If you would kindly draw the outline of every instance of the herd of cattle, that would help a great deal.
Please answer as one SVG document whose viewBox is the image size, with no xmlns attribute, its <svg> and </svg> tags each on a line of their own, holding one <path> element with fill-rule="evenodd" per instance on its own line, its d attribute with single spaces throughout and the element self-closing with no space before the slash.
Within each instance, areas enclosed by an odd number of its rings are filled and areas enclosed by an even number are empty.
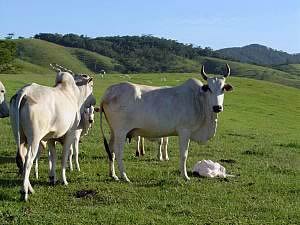
<svg viewBox="0 0 300 225">
<path fill-rule="evenodd" d="M 70 70 L 56 64 L 51 66 L 57 73 L 54 87 L 43 86 L 35 83 L 29 84 L 21 88 L 11 99 L 9 109 L 5 100 L 6 90 L 0 81 L 0 118 L 9 116 L 17 148 L 16 160 L 19 170 L 23 175 L 23 183 L 20 197 L 26 201 L 29 193 L 34 192 L 29 180 L 30 171 L 35 159 L 35 173 L 38 178 L 38 161 L 40 152 L 48 146 L 49 152 L 49 177 L 52 184 L 56 183 L 56 154 L 55 145 L 58 141 L 63 146 L 62 159 L 62 181 L 67 186 L 66 171 L 68 157 L 70 164 L 70 169 L 73 170 L 72 161 L 73 150 L 75 151 L 76 167 L 80 170 L 78 159 L 78 146 L 80 137 L 87 134 L 90 127 L 94 120 L 94 111 L 100 112 L 100 126 L 104 142 L 104 146 L 109 158 L 109 175 L 114 179 L 118 180 L 114 167 L 114 162 L 116 158 L 121 177 L 126 181 L 130 181 L 126 174 L 123 162 L 123 151 L 126 139 L 137 138 L 137 156 L 144 154 L 144 137 L 157 141 L 159 145 L 158 156 L 159 160 L 168 160 L 167 146 L 168 142 L 168 136 L 178 136 L 180 151 L 180 168 L 181 174 L 185 179 L 189 180 L 186 167 L 186 162 L 188 154 L 189 141 L 205 142 L 215 135 L 217 124 L 218 113 L 223 111 L 224 92 L 233 90 L 230 84 L 225 83 L 225 79 L 230 75 L 230 68 L 226 64 L 227 72 L 223 77 L 208 77 L 202 65 L 201 73 L 202 77 L 208 84 L 204 84 L 196 79 L 190 79 L 181 85 L 173 87 L 155 87 L 125 82 L 109 86 L 101 99 L 100 107 L 94 107 L 97 101 L 93 95 L 93 78 L 85 74 L 75 74 Z M 110 128 L 110 139 L 107 143 L 102 124 L 103 113 Z"/>
</svg>

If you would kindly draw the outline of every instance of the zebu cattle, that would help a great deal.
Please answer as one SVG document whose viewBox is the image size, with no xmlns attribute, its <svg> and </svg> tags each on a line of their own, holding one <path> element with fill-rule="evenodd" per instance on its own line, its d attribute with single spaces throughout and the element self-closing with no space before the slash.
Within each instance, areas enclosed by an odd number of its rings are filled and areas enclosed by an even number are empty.
<svg viewBox="0 0 300 225">
<path fill-rule="evenodd" d="M 74 77 L 68 72 L 62 72 L 57 68 L 56 87 L 49 87 L 36 84 L 31 84 L 26 86 L 18 91 L 11 101 L 11 120 L 13 131 L 18 148 L 17 157 L 18 164 L 24 169 L 23 174 L 24 178 L 21 193 L 24 200 L 28 200 L 28 191 L 32 193 L 34 192 L 29 180 L 29 176 L 32 165 L 38 151 L 39 147 L 41 141 L 47 141 L 50 152 L 50 181 L 55 182 L 56 177 L 55 170 L 56 159 L 55 140 L 62 139 L 63 146 L 62 167 L 62 174 L 63 184 L 68 185 L 65 172 L 67 159 L 71 145 L 74 141 L 75 131 L 80 121 L 80 115 L 85 108 L 95 104 L 95 100 L 92 94 L 93 88 L 92 78 L 87 78 L 83 76 Z"/>
<path fill-rule="evenodd" d="M 0 118 L 4 118 L 9 116 L 9 110 L 6 102 L 5 93 L 6 95 L 6 90 L 4 86 L 0 80 Z"/>
<path fill-rule="evenodd" d="M 181 85 L 174 87 L 157 87 L 135 84 L 127 82 L 116 84 L 109 87 L 106 91 L 102 99 L 100 106 L 101 111 L 100 115 L 101 131 L 104 138 L 104 144 L 110 160 L 109 164 L 110 174 L 114 179 L 118 179 L 115 173 L 114 164 L 114 160 L 116 157 L 121 176 L 125 181 L 130 181 L 127 176 L 123 164 L 123 150 L 126 137 L 130 138 L 135 136 L 152 137 L 178 136 L 180 149 L 180 168 L 181 174 L 185 179 L 189 180 L 186 168 L 186 163 L 188 152 L 189 141 L 205 142 L 216 134 L 218 113 L 223 111 L 224 92 L 233 90 L 231 85 L 225 83 L 225 78 L 230 75 L 230 69 L 227 64 L 227 74 L 220 78 L 207 76 L 202 65 L 201 72 L 203 79 L 207 81 L 206 85 L 196 79 L 190 79 Z M 102 127 L 102 112 L 104 113 L 111 131 L 109 145 L 106 141 Z"/>
<path fill-rule="evenodd" d="M 70 169 L 72 172 L 73 168 L 73 164 L 72 161 L 73 155 L 73 151 L 75 151 L 75 162 L 77 170 L 80 171 L 79 160 L 79 146 L 80 138 L 87 135 L 89 130 L 94 122 L 94 106 L 90 106 L 89 108 L 85 108 L 83 113 L 81 115 L 81 119 L 79 124 L 77 128 L 76 127 L 74 143 L 72 143 L 70 150 L 69 157 L 69 161 Z M 43 141 L 41 141 L 39 150 L 35 160 L 35 175 L 37 180 L 39 176 L 38 173 L 38 163 L 40 156 L 41 152 L 45 151 L 46 149 L 47 142 Z M 57 139 L 58 143 L 59 142 L 63 141 L 61 139 Z"/>
<path fill-rule="evenodd" d="M 158 146 L 158 151 L 157 156 L 158 160 L 163 161 L 168 161 L 169 159 L 167 150 L 168 142 L 168 137 L 164 137 L 162 138 L 147 138 L 147 140 L 155 142 L 157 142 Z M 136 156 L 141 156 L 145 155 L 145 149 L 144 144 L 145 138 L 140 136 L 138 136 L 137 139 L 137 145 L 136 152 Z"/>
</svg>

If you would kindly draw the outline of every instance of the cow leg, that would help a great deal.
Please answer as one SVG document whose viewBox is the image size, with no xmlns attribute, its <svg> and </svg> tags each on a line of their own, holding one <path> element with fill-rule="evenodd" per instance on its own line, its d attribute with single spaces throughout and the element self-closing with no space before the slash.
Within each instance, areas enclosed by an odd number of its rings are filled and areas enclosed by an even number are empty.
<svg viewBox="0 0 300 225">
<path fill-rule="evenodd" d="M 68 133 L 67 133 L 63 142 L 63 147 L 62 164 L 62 178 L 64 185 L 68 185 L 68 183 L 66 177 L 66 167 L 68 155 L 69 155 L 71 146 L 74 142 L 74 133 L 72 132 Z"/>
<path fill-rule="evenodd" d="M 49 177 L 50 185 L 54 185 L 56 182 L 56 163 L 57 159 L 55 147 L 55 141 L 51 140 L 49 140 L 48 143 L 49 150 L 48 154 L 49 162 Z"/>
<path fill-rule="evenodd" d="M 144 142 L 145 138 L 143 137 L 141 137 L 141 151 L 140 152 L 143 157 L 145 154 Z"/>
<path fill-rule="evenodd" d="M 34 191 L 30 183 L 29 178 L 30 173 L 32 165 L 38 151 L 39 145 L 39 141 L 34 141 L 36 142 L 33 142 L 29 145 L 28 150 L 25 161 L 24 171 L 23 190 L 21 190 L 21 198 L 23 198 L 26 202 L 28 199 L 28 193 L 34 193 Z"/>
<path fill-rule="evenodd" d="M 17 166 L 19 168 L 19 172 L 21 176 L 24 172 L 25 163 L 25 159 L 27 154 L 27 148 L 25 144 L 25 142 L 21 142 L 20 145 L 20 149 L 17 148 L 16 158 L 16 162 Z"/>
<path fill-rule="evenodd" d="M 121 178 L 128 182 L 130 182 L 130 181 L 127 176 L 125 172 L 125 169 L 123 163 L 123 152 L 126 139 L 126 135 L 121 134 L 117 134 L 116 136 L 115 134 L 114 146 L 114 150 L 118 164 L 118 166 L 121 176 Z"/>
<path fill-rule="evenodd" d="M 168 146 L 168 137 L 164 137 L 163 139 L 162 137 L 162 156 L 163 160 L 167 161 L 169 160 L 167 148 Z"/>
<path fill-rule="evenodd" d="M 162 152 L 162 150 L 163 138 L 159 138 L 158 141 L 159 139 L 158 143 L 159 147 L 158 145 L 158 152 L 157 156 L 158 160 L 163 161 Z"/>
<path fill-rule="evenodd" d="M 118 180 L 120 179 L 116 176 L 114 164 L 115 159 L 114 146 L 114 136 L 112 132 L 111 134 L 109 144 L 109 148 L 111 152 L 112 156 L 112 161 L 109 160 L 109 176 L 113 178 L 114 180 Z"/>
<path fill-rule="evenodd" d="M 186 180 L 190 180 L 190 179 L 187 174 L 186 165 L 187 158 L 188 156 L 189 138 L 189 134 L 186 130 L 185 132 L 181 132 L 179 135 L 179 139 L 180 153 L 180 166 L 181 176 L 183 176 Z"/>
<path fill-rule="evenodd" d="M 72 162 L 73 154 L 73 149 L 75 148 L 74 145 L 76 143 L 73 143 L 70 147 L 69 157 L 69 161 L 70 171 L 73 171 L 73 166 Z"/>
<path fill-rule="evenodd" d="M 137 136 L 137 142 L 136 151 L 136 155 L 138 158 L 141 154 L 140 150 L 141 140 L 141 136 Z"/>
<path fill-rule="evenodd" d="M 35 176 L 37 180 L 39 178 L 38 169 L 38 163 L 40 156 L 41 149 L 39 149 L 35 159 Z"/>
<path fill-rule="evenodd" d="M 79 160 L 79 146 L 80 136 L 81 132 L 79 133 L 76 132 L 75 138 L 73 146 L 74 146 L 75 154 L 75 161 L 77 170 L 80 171 Z"/>
</svg>

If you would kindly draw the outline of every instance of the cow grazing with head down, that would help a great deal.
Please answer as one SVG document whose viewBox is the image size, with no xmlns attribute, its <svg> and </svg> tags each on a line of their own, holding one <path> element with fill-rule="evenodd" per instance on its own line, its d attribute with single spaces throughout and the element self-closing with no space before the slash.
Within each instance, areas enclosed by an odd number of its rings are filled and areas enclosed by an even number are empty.
<svg viewBox="0 0 300 225">
<path fill-rule="evenodd" d="M 215 77 L 210 78 L 206 75 L 203 65 L 201 71 L 202 77 L 208 83 L 204 84 L 196 79 L 190 79 L 181 85 L 174 87 L 157 87 L 135 84 L 127 82 L 116 84 L 109 87 L 106 91 L 102 99 L 100 106 L 101 111 L 100 115 L 101 129 L 104 139 L 104 145 L 110 159 L 109 166 L 110 170 L 110 174 L 114 179 L 118 179 L 115 173 L 114 164 L 114 159 L 116 158 L 121 176 L 125 181 L 130 181 L 127 176 L 123 164 L 123 150 L 126 138 L 127 137 L 141 136 L 146 137 L 157 137 L 178 136 L 180 149 L 180 168 L 181 174 L 185 179 L 189 180 L 186 168 L 186 163 L 188 152 L 189 141 L 206 142 L 215 135 L 217 124 L 218 113 L 223 112 L 223 107 L 224 93 L 233 89 L 231 85 L 226 83 L 225 80 L 230 74 L 230 69 L 227 64 L 227 74 L 221 78 Z M 104 136 L 102 126 L 102 112 L 104 113 L 111 131 L 109 145 Z"/>
<path fill-rule="evenodd" d="M 6 102 L 5 95 L 6 94 L 6 90 L 4 86 L 0 80 L 0 118 L 4 118 L 9 116 L 9 110 Z"/>
<path fill-rule="evenodd" d="M 56 158 L 55 141 L 59 139 L 62 140 L 63 146 L 62 169 L 62 175 L 63 183 L 67 186 L 66 173 L 66 163 L 71 144 L 74 143 L 75 131 L 80 121 L 80 116 L 84 109 L 95 104 L 95 100 L 92 94 L 93 88 L 92 78 L 88 78 L 84 76 L 74 76 L 68 72 L 62 72 L 60 68 L 56 68 L 57 74 L 55 87 L 49 87 L 36 84 L 31 84 L 24 87 L 18 91 L 11 101 L 11 121 L 14 134 L 18 148 L 17 157 L 17 162 L 19 162 L 19 167 L 23 167 L 23 186 L 21 192 L 24 200 L 28 200 L 28 192 L 33 193 L 33 189 L 30 183 L 29 178 L 30 171 L 34 160 L 37 154 L 39 147 L 41 141 L 47 141 L 50 152 L 50 182 L 55 182 L 56 177 L 55 170 Z"/>
</svg>

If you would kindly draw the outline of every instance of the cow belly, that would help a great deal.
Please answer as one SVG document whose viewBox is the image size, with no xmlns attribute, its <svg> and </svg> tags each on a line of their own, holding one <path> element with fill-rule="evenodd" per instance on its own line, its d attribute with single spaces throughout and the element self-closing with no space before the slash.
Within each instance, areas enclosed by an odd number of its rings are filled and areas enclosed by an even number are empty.
<svg viewBox="0 0 300 225">
<path fill-rule="evenodd" d="M 134 128 L 129 132 L 127 136 L 130 137 L 135 137 L 140 136 L 148 138 L 157 138 L 171 136 L 175 136 L 177 135 L 175 131 L 176 130 L 167 130 L 157 129 L 153 130 L 147 129 L 138 128 Z"/>
</svg>

